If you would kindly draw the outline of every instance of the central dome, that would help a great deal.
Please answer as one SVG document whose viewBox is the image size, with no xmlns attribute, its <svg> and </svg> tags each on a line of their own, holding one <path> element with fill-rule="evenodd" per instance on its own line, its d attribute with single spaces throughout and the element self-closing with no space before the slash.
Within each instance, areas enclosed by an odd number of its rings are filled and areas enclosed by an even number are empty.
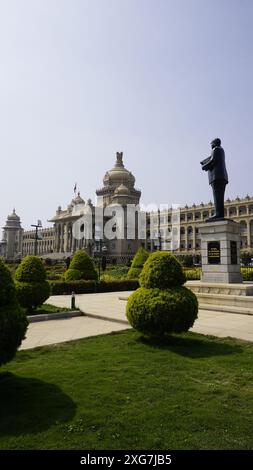
<svg viewBox="0 0 253 470">
<path fill-rule="evenodd" d="M 133 188 L 134 187 L 135 179 L 131 172 L 130 172 L 124 167 L 123 160 L 123 152 L 117 152 L 116 155 L 116 162 L 114 166 L 111 170 L 107 171 L 104 177 L 103 181 L 105 186 L 110 186 L 115 188 L 122 184 L 126 186 L 127 187 Z"/>
</svg>

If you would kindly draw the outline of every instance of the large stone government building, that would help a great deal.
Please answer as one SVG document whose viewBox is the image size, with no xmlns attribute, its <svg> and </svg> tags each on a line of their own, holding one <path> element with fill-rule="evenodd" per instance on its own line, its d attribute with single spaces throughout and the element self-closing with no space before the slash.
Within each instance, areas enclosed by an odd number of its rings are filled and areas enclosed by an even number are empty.
<svg viewBox="0 0 253 470">
<path fill-rule="evenodd" d="M 126 232 L 126 216 L 123 225 L 124 237 L 120 239 L 115 238 L 111 240 L 102 239 L 97 232 L 102 229 L 95 224 L 95 216 L 100 207 L 110 209 L 108 213 L 104 218 L 104 223 L 111 219 L 118 206 L 122 206 L 125 215 L 127 205 L 132 204 L 138 208 L 142 191 L 135 188 L 135 178 L 132 173 L 125 168 L 123 162 L 123 153 L 117 152 L 115 166 L 104 175 L 102 188 L 96 190 L 97 202 L 96 208 L 89 199 L 85 202 L 79 193 L 64 210 L 59 206 L 55 215 L 49 220 L 54 226 L 39 229 L 36 243 L 34 229 L 26 232 L 22 229 L 20 219 L 14 210 L 8 217 L 3 230 L 3 238 L 0 244 L 0 255 L 9 260 L 14 260 L 35 252 L 35 244 L 37 244 L 37 252 L 39 256 L 56 258 L 62 258 L 70 256 L 78 249 L 85 248 L 91 256 L 96 256 L 103 248 L 108 259 L 117 262 L 122 262 L 132 258 L 139 246 L 143 245 L 150 251 L 160 249 L 164 250 L 172 249 L 171 236 L 174 231 L 178 231 L 178 241 L 177 252 L 184 253 L 200 254 L 200 239 L 198 231 L 198 225 L 215 213 L 212 201 L 207 204 L 202 203 L 179 209 L 179 221 L 173 225 L 175 215 L 172 209 L 146 213 L 146 224 L 145 235 L 138 239 L 138 210 L 135 214 L 135 222 L 134 237 L 128 240 Z M 250 252 L 253 248 L 253 197 L 248 196 L 234 200 L 226 199 L 225 204 L 225 217 L 233 219 L 240 224 L 241 232 L 241 248 Z M 81 233 L 86 234 L 77 239 L 73 235 L 73 224 L 80 222 L 80 216 L 85 216 L 91 217 L 91 229 L 87 235 L 82 220 L 79 228 Z M 159 230 L 152 230 L 155 225 Z"/>
</svg>

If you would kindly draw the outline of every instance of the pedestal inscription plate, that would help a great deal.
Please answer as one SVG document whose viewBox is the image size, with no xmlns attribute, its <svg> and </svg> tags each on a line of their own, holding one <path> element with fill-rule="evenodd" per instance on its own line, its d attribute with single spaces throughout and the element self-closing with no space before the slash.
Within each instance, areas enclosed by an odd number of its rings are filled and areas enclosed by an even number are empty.
<svg viewBox="0 0 253 470">
<path fill-rule="evenodd" d="M 220 242 L 218 241 L 211 241 L 207 243 L 208 257 L 208 264 L 220 264 L 221 260 Z"/>
</svg>

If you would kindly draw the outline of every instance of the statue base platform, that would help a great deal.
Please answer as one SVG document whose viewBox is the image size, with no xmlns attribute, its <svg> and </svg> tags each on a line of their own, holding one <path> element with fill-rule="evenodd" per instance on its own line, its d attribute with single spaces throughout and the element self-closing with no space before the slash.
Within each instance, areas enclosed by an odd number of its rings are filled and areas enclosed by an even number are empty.
<svg viewBox="0 0 253 470">
<path fill-rule="evenodd" d="M 201 239 L 202 270 L 201 281 L 211 283 L 223 283 L 228 284 L 233 283 L 242 284 L 242 278 L 240 264 L 240 227 L 238 223 L 232 220 L 226 219 L 220 220 L 216 220 L 199 225 L 198 227 Z"/>
<path fill-rule="evenodd" d="M 227 313 L 235 313 L 240 314 L 253 315 L 253 284 L 251 283 L 232 284 L 218 283 L 212 283 L 197 281 L 188 281 L 185 286 L 190 289 L 197 296 L 199 304 L 199 309 Z"/>
</svg>

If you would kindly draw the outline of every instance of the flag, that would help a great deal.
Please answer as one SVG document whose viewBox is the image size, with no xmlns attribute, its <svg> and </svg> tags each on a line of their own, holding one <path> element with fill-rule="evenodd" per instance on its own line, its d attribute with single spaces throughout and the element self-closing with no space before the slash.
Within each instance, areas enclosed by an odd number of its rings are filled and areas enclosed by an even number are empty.
<svg viewBox="0 0 253 470">
<path fill-rule="evenodd" d="M 74 193 L 76 193 L 77 187 L 77 183 L 75 183 L 74 189 Z"/>
</svg>

